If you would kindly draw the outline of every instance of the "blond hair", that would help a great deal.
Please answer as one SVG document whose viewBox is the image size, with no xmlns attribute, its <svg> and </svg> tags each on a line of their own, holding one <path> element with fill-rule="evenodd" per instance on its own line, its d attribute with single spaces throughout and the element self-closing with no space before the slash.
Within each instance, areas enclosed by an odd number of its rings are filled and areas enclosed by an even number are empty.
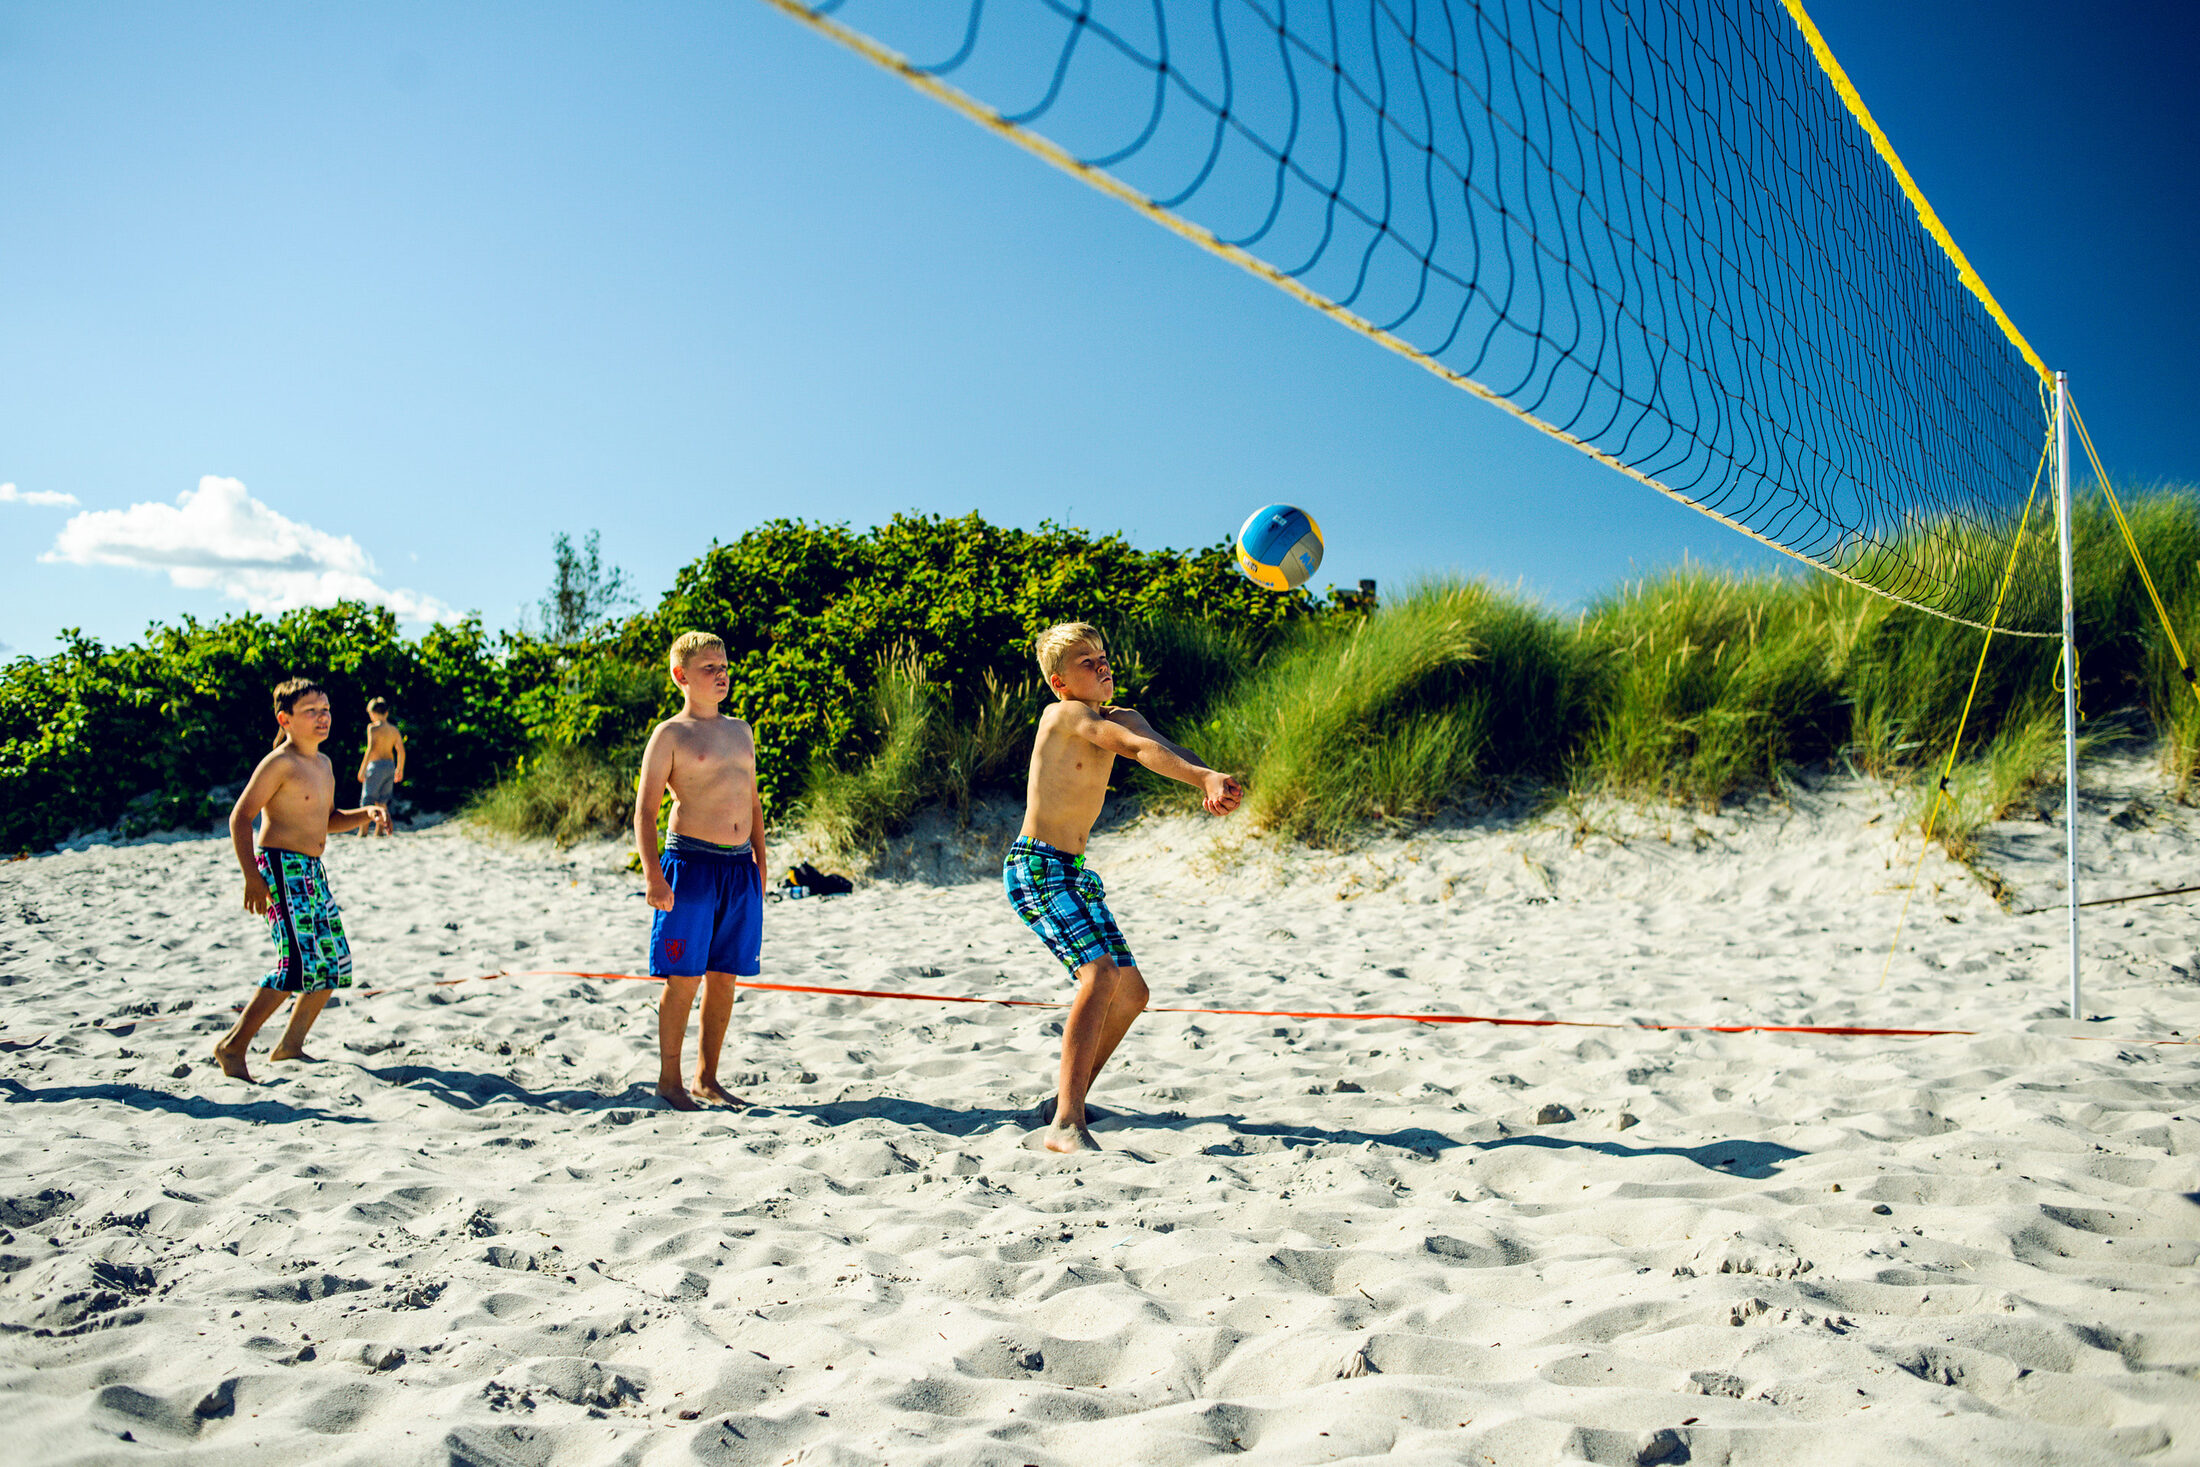
<svg viewBox="0 0 2200 1467">
<path fill-rule="evenodd" d="M 1084 622 L 1064 622 L 1051 627 L 1040 634 L 1034 643 L 1034 651 L 1043 676 L 1050 679 L 1059 672 L 1071 651 L 1084 645 L 1105 653 L 1105 640 L 1097 628 Z"/>
<path fill-rule="evenodd" d="M 671 644 L 668 655 L 671 668 L 683 668 L 696 653 L 707 648 L 716 648 L 724 653 L 725 645 L 722 639 L 714 633 L 691 630 L 680 635 Z"/>
</svg>

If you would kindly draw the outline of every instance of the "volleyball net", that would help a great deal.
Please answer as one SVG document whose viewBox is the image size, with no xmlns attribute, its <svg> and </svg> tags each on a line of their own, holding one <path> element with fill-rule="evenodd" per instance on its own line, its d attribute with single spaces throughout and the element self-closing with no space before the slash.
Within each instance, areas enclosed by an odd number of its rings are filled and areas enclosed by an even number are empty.
<svg viewBox="0 0 2200 1467">
<path fill-rule="evenodd" d="M 2011 564 L 2000 630 L 2052 636 L 2057 618 L 2051 543 L 2019 544 L 2019 523 L 2048 432 L 2047 372 L 1940 225 L 1796 0 L 1645 0 L 1625 7 L 1500 0 L 769 0 L 964 114 L 1417 363 L 1637 480 L 1805 561 L 1930 613 L 1984 627 Z"/>
</svg>

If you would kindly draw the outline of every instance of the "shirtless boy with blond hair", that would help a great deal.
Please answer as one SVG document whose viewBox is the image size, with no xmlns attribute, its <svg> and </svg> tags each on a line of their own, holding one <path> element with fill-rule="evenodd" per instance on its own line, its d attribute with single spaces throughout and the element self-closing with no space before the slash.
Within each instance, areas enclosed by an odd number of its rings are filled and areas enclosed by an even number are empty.
<svg viewBox="0 0 2200 1467">
<path fill-rule="evenodd" d="M 660 1073 L 656 1094 L 673 1110 L 694 1111 L 701 1099 L 733 1107 L 747 1103 L 720 1086 L 718 1058 L 736 996 L 737 978 L 758 975 L 766 859 L 765 829 L 756 777 L 756 743 L 749 724 L 719 711 L 730 687 L 728 654 L 720 637 L 692 630 L 679 636 L 669 648 L 670 677 L 683 694 L 683 711 L 656 725 L 645 748 L 634 810 L 634 834 L 653 912 L 648 971 L 664 980 L 659 1017 Z M 700 983 L 703 990 L 700 1046 L 692 1094 L 682 1080 L 682 1053 L 689 1014 Z M 657 851 L 657 817 L 668 786 L 673 800 L 664 852 Z"/>
<path fill-rule="evenodd" d="M 1065 1022 L 1054 1115 L 1043 1142 L 1049 1151 L 1068 1153 L 1097 1147 L 1086 1125 L 1085 1097 L 1092 1083 L 1148 1000 L 1148 988 L 1110 910 L 1099 875 L 1086 866 L 1083 852 L 1102 807 L 1115 757 L 1132 758 L 1149 770 L 1199 789 L 1207 812 L 1227 816 L 1244 797 L 1238 780 L 1203 765 L 1191 752 L 1159 735 L 1139 712 L 1111 704 L 1115 683 L 1102 636 L 1094 627 L 1080 622 L 1056 625 L 1040 635 L 1034 646 L 1040 669 L 1059 701 L 1041 714 L 1030 764 L 1026 816 L 1004 862 L 1004 886 L 1017 914 L 1076 978 L 1078 987 Z"/>
<path fill-rule="evenodd" d="M 273 704 L 280 733 L 273 750 L 258 763 L 235 804 L 228 824 L 245 880 L 243 904 L 250 913 L 267 915 L 278 959 L 230 1031 L 214 1046 L 214 1058 L 228 1077 L 251 1081 L 245 1055 L 252 1037 L 287 997 L 297 999 L 292 1017 L 271 1058 L 277 1061 L 310 1060 L 303 1047 L 307 1033 L 334 989 L 351 986 L 351 956 L 340 913 L 327 884 L 322 858 L 330 834 L 373 826 L 387 830 L 387 812 L 377 803 L 354 809 L 335 809 L 336 780 L 331 760 L 319 748 L 330 734 L 332 714 L 328 695 L 308 678 L 293 678 L 274 689 Z M 252 824 L 264 814 L 255 848 Z"/>
</svg>

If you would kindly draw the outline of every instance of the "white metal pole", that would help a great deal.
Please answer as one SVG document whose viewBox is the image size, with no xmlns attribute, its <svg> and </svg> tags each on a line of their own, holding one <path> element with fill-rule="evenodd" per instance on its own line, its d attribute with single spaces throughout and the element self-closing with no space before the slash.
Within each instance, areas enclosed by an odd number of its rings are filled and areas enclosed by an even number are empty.
<svg viewBox="0 0 2200 1467">
<path fill-rule="evenodd" d="M 2056 372 L 2055 391 L 2057 488 L 2061 580 L 2064 695 L 2070 1018 L 2083 1019 L 2079 957 L 2078 792 L 2076 740 L 2077 699 L 2071 503 L 2069 482 L 2067 373 Z"/>
</svg>

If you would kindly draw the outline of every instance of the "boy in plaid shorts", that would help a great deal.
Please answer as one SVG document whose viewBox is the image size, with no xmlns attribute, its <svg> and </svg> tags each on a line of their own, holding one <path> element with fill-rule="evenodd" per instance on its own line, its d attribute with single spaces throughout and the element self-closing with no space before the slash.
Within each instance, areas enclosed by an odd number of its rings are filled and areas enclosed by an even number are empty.
<svg viewBox="0 0 2200 1467">
<path fill-rule="evenodd" d="M 1244 793 L 1237 779 L 1203 766 L 1189 751 L 1157 734 L 1140 713 L 1110 704 L 1115 682 L 1100 632 L 1085 623 L 1064 623 L 1042 633 L 1034 646 L 1040 669 L 1060 701 L 1041 715 L 1031 759 L 1025 820 L 1004 862 L 1004 885 L 1017 914 L 1077 979 L 1078 988 L 1065 1021 L 1055 1110 L 1043 1144 L 1059 1154 L 1097 1148 L 1086 1126 L 1084 1096 L 1148 999 L 1147 987 L 1108 906 L 1099 876 L 1087 867 L 1082 853 L 1100 812 L 1114 761 L 1118 754 L 1200 790 L 1207 812 L 1224 816 L 1238 806 Z"/>
</svg>

